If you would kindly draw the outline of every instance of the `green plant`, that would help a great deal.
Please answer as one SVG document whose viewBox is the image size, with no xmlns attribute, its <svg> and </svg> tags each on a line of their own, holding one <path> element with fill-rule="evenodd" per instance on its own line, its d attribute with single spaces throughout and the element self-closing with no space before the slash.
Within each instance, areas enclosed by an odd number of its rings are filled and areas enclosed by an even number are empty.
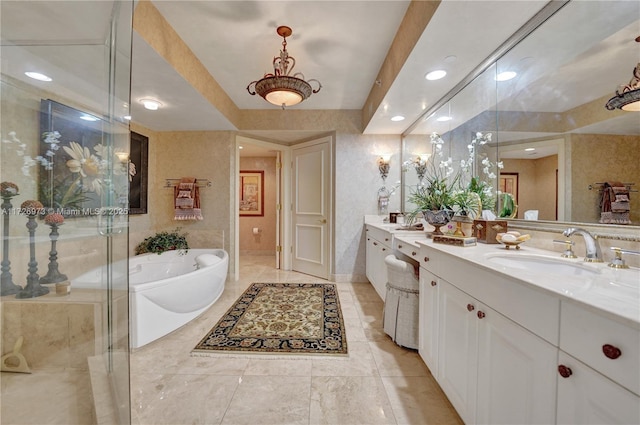
<svg viewBox="0 0 640 425">
<path fill-rule="evenodd" d="M 513 196 L 509 193 L 504 193 L 503 196 L 502 208 L 499 215 L 500 217 L 504 217 L 513 218 L 517 212 L 517 206 L 514 201 Z"/>
<path fill-rule="evenodd" d="M 494 211 L 495 205 L 495 200 L 493 187 L 487 182 L 483 180 L 476 176 L 477 177 L 472 177 L 468 187 L 469 190 L 478 194 L 480 201 L 482 210 L 489 210 Z"/>
<path fill-rule="evenodd" d="M 138 255 L 146 253 L 155 253 L 160 254 L 163 252 L 171 250 L 179 250 L 181 255 L 186 253 L 189 248 L 188 243 L 186 239 L 187 233 L 180 233 L 180 228 L 176 228 L 174 231 L 170 232 L 165 231 L 156 233 L 155 235 L 145 238 L 142 242 L 137 245 L 135 249 L 135 254 Z"/>
<path fill-rule="evenodd" d="M 481 205 L 481 197 L 474 191 L 467 187 L 457 191 L 452 195 L 453 209 L 455 211 L 456 215 L 463 216 L 473 219 L 477 217 L 480 213 Z"/>
</svg>

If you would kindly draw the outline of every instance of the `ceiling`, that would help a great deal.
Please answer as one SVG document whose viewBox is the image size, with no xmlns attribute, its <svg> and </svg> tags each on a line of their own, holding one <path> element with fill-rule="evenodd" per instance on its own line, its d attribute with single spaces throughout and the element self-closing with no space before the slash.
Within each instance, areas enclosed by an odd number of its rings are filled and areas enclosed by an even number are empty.
<svg viewBox="0 0 640 425">
<path fill-rule="evenodd" d="M 547 1 L 477 1 L 443 0 L 392 81 L 376 81 L 385 58 L 398 54 L 390 49 L 396 35 L 405 33 L 402 23 L 409 4 L 407 0 L 361 1 L 340 0 L 288 1 L 189 1 L 151 1 L 239 109 L 277 109 L 258 96 L 250 96 L 246 86 L 272 70 L 272 58 L 279 54 L 282 40 L 275 31 L 280 24 L 294 29 L 286 48 L 297 61 L 295 70 L 322 83 L 322 90 L 291 110 L 363 110 L 370 93 L 378 84 L 388 88 L 380 104 L 376 106 L 363 132 L 371 134 L 401 134 L 545 5 Z M 91 47 L 103 45 L 109 26 L 94 24 L 110 14 L 114 2 L 40 1 L 4 1 L 0 2 L 2 25 L 2 72 L 24 80 L 23 70 L 15 66 L 25 63 L 41 66 L 55 74 L 72 63 L 75 73 L 54 80 L 56 93 L 86 91 L 86 104 L 93 108 L 96 96 L 91 94 L 91 76 L 104 77 L 94 66 L 103 63 L 102 52 Z M 132 57 L 131 113 L 134 122 L 156 131 L 235 130 L 234 125 L 134 31 Z M 265 140 L 290 145 L 313 136 L 315 132 L 265 131 L 242 129 L 243 134 Z M 158 111 L 146 111 L 138 101 L 149 96 L 164 104 Z M 447 77 L 437 81 L 427 81 L 423 76 L 434 69 L 446 69 Z M 580 93 L 584 85 L 593 85 L 593 80 L 572 78 L 572 92 Z M 390 118 L 396 115 L 406 116 L 404 121 L 392 122 Z M 617 48 L 614 53 L 625 56 L 624 50 Z M 105 105 L 95 105 L 98 112 Z"/>
</svg>

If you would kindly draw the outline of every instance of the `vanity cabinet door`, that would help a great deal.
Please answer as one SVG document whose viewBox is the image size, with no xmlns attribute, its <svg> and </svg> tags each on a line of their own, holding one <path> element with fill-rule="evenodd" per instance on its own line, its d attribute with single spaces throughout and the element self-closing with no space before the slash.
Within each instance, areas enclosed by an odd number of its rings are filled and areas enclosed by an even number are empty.
<svg viewBox="0 0 640 425">
<path fill-rule="evenodd" d="M 560 351 L 557 371 L 562 367 L 562 376 L 558 374 L 558 399 L 557 424 L 640 424 L 640 398 L 624 388 L 564 352 Z"/>
<path fill-rule="evenodd" d="M 476 423 L 487 424 L 551 424 L 555 422 L 556 406 L 556 366 L 558 349 L 499 313 L 483 305 L 479 305 L 476 316 L 479 323 L 478 332 L 478 371 Z"/>
<path fill-rule="evenodd" d="M 389 246 L 372 237 L 368 236 L 367 238 L 366 253 L 366 273 L 367 277 L 374 287 L 379 296 L 384 300 L 386 294 L 387 272 L 385 261 L 385 257 L 392 253 L 392 252 Z"/>
<path fill-rule="evenodd" d="M 438 278 L 424 268 L 420 268 L 420 275 L 419 312 L 419 354 L 435 378 L 438 378 L 437 370 L 438 358 Z"/>
<path fill-rule="evenodd" d="M 477 383 L 477 347 L 478 329 L 479 321 L 476 316 L 478 304 L 477 300 L 440 278 L 438 292 L 438 373 L 437 377 L 439 384 L 462 419 L 466 423 L 475 423 Z"/>
</svg>

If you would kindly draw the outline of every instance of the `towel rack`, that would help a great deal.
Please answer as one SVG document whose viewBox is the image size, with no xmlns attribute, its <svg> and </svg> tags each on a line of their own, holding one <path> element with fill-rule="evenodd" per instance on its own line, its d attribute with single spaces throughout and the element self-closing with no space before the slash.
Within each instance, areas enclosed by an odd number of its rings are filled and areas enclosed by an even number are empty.
<svg viewBox="0 0 640 425">
<path fill-rule="evenodd" d="M 165 183 L 164 187 L 169 188 L 177 186 L 181 181 L 181 179 L 177 178 L 171 178 L 169 179 L 165 179 Z M 206 179 L 196 179 L 196 183 L 198 187 L 210 187 L 212 186 L 212 182 L 210 180 Z"/>
<path fill-rule="evenodd" d="M 599 190 L 602 190 L 602 186 L 606 183 L 602 182 L 596 182 L 596 183 L 588 185 L 588 190 L 592 190 L 594 189 L 594 185 L 601 186 L 597 189 Z M 630 189 L 632 188 L 630 187 L 635 185 L 635 183 L 622 183 L 629 191 L 630 192 L 638 192 L 638 190 L 634 189 Z"/>
</svg>

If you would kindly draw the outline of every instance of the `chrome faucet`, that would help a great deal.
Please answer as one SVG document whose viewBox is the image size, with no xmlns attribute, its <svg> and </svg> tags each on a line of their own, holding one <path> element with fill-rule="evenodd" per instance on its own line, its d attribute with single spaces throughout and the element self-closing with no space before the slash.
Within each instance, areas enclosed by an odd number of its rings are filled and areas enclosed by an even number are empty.
<svg viewBox="0 0 640 425">
<path fill-rule="evenodd" d="M 564 237 L 568 237 L 574 234 L 580 235 L 584 238 L 586 250 L 586 255 L 584 261 L 589 262 L 602 262 L 603 258 L 601 250 L 598 242 L 596 238 L 587 231 L 581 228 L 567 228 L 563 233 Z"/>
</svg>

